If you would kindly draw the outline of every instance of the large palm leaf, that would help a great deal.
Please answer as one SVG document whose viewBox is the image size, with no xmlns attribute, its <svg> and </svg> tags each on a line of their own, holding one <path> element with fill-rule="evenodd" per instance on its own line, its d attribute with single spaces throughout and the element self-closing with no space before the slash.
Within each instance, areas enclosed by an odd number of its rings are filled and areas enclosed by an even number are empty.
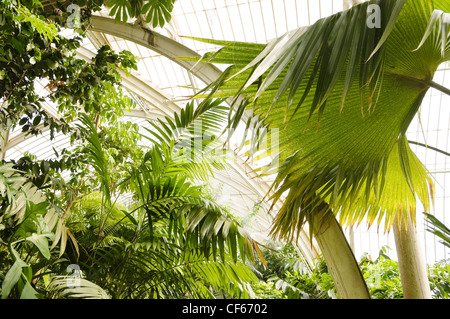
<svg viewBox="0 0 450 319">
<path fill-rule="evenodd" d="M 433 9 L 449 10 L 449 5 L 443 1 L 419 0 L 397 1 L 371 1 L 319 21 L 310 27 L 291 32 L 264 47 L 254 44 L 217 41 L 211 41 L 225 47 L 204 59 L 232 65 L 216 85 L 221 85 L 216 96 L 231 97 L 246 96 L 248 103 L 239 105 L 252 110 L 268 128 L 280 128 L 279 143 L 281 164 L 274 185 L 274 199 L 285 197 L 283 205 L 276 218 L 273 230 L 274 234 L 292 237 L 303 223 L 321 206 L 324 199 L 335 212 L 340 211 L 340 220 L 352 223 L 368 216 L 369 223 L 386 216 L 386 230 L 390 227 L 397 213 L 404 218 L 407 213 L 414 214 L 417 195 L 428 210 L 432 183 L 423 166 L 411 151 L 405 137 L 406 129 L 418 110 L 428 89 L 434 87 L 448 93 L 448 90 L 432 82 L 433 75 L 439 64 L 450 59 L 448 36 L 448 15 L 433 13 Z M 383 25 L 381 29 L 371 29 L 366 25 L 367 9 L 370 4 L 380 5 Z M 238 107 L 237 114 L 243 113 Z"/>
</svg>

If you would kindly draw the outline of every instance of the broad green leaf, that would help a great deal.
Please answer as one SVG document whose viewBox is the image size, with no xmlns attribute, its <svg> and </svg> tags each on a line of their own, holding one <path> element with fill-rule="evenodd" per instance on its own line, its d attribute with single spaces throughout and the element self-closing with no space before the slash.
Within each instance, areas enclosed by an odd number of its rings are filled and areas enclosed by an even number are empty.
<svg viewBox="0 0 450 319">
<path fill-rule="evenodd" d="M 2 284 L 2 294 L 1 298 L 6 299 L 9 295 L 11 291 L 14 286 L 19 280 L 22 274 L 22 268 L 28 266 L 25 262 L 20 259 L 16 259 L 16 260 L 13 265 L 8 271 L 6 274 Z"/>
<path fill-rule="evenodd" d="M 31 285 L 27 280 L 21 294 L 20 299 L 38 299 L 36 295 L 37 295 L 37 292 Z"/>
<path fill-rule="evenodd" d="M 25 239 L 31 242 L 37 247 L 44 257 L 48 259 L 50 258 L 50 254 L 48 240 L 47 238 L 53 236 L 53 234 L 37 234 L 35 233 Z"/>
</svg>

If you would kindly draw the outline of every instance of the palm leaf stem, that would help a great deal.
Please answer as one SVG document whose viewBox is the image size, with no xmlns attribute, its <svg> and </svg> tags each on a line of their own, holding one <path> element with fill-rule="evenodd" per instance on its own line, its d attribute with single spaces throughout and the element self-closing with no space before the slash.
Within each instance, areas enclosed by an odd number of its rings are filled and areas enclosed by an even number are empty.
<svg viewBox="0 0 450 319">
<path fill-rule="evenodd" d="M 445 94 L 449 95 L 450 97 L 450 89 L 443 86 L 439 84 L 432 81 L 426 81 L 428 82 L 423 82 L 433 88 L 438 90 Z"/>
<path fill-rule="evenodd" d="M 427 148 L 435 151 L 445 155 L 448 156 L 450 156 L 450 153 L 444 151 L 438 148 L 430 146 L 429 145 L 418 142 L 408 140 L 409 145 L 410 144 L 413 144 Z"/>
<path fill-rule="evenodd" d="M 386 72 L 385 74 L 388 75 L 397 77 L 405 80 L 409 80 L 418 83 L 423 84 L 424 86 L 433 88 L 440 91 L 445 94 L 449 95 L 450 97 L 450 89 L 443 86 L 431 80 L 424 80 L 413 77 L 402 75 L 395 73 Z"/>
<path fill-rule="evenodd" d="M 105 202 L 106 201 L 104 193 L 102 196 L 102 200 L 100 217 L 100 221 L 98 233 L 99 234 L 103 231 L 105 224 L 108 218 L 111 213 L 113 208 L 117 202 L 119 198 L 120 195 L 116 196 L 116 198 L 114 202 L 113 202 L 111 206 L 105 214 L 104 218 L 103 218 Z M 97 238 L 96 245 L 99 245 L 104 239 L 103 237 L 101 240 L 99 235 Z"/>
</svg>

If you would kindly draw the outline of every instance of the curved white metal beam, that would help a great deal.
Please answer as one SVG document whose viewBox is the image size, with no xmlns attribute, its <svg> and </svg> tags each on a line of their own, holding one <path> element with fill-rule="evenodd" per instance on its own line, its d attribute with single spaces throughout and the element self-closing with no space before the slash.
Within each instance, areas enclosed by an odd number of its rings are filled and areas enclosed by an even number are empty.
<svg viewBox="0 0 450 319">
<path fill-rule="evenodd" d="M 151 30 L 144 28 L 139 25 L 127 23 L 115 23 L 113 19 L 93 15 L 90 18 L 90 30 L 99 32 L 111 35 L 128 40 L 148 48 L 170 59 L 184 68 L 191 72 L 200 79 L 206 83 L 210 83 L 217 79 L 222 74 L 221 70 L 211 64 L 203 63 L 199 63 L 178 59 L 178 57 L 201 57 L 198 53 L 192 50 L 180 43 Z"/>
</svg>

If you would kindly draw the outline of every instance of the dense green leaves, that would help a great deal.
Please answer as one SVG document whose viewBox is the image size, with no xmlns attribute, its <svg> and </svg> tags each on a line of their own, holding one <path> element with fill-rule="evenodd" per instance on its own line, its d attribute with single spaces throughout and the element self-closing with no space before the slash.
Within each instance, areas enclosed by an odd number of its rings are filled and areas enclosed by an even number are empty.
<svg viewBox="0 0 450 319">
<path fill-rule="evenodd" d="M 322 256 L 315 260 L 312 269 L 306 269 L 301 261 L 294 257 L 297 263 L 292 263 L 292 248 L 289 244 L 266 254 L 269 267 L 263 269 L 259 268 L 254 272 L 258 274 L 263 270 L 265 276 L 259 276 L 260 282 L 252 285 L 258 298 L 266 296 L 273 299 L 324 299 L 339 298 L 335 286 L 325 261 Z M 389 257 L 389 246 L 383 246 L 376 257 L 365 253 L 360 257 L 358 263 L 372 299 L 403 299 L 403 292 L 398 262 Z M 427 266 L 427 272 L 433 299 L 449 299 L 450 287 L 448 283 L 450 272 L 449 259 Z"/>
<path fill-rule="evenodd" d="M 430 288 L 432 292 L 433 297 L 439 299 L 450 299 L 450 260 L 446 259 L 441 261 L 435 263 L 435 264 L 428 267 L 428 276 L 430 283 Z"/>
<path fill-rule="evenodd" d="M 218 139 L 228 114 L 222 100 L 204 101 L 197 106 L 191 102 L 175 116 L 148 123 L 151 131 L 140 131 L 137 125 L 123 120 L 124 111 L 135 108 L 136 104 L 120 85 L 121 80 L 117 67 L 127 74 L 136 67 L 136 59 L 129 51 L 115 52 L 108 46 L 100 47 L 91 62 L 77 59 L 74 52 L 81 45 L 90 8 L 98 11 L 103 1 L 80 1 L 81 11 L 63 11 L 59 16 L 57 7 L 41 6 L 39 1 L 23 2 L 7 1 L 0 5 L 1 41 L 6 44 L 0 48 L 0 88 L 2 132 L 19 129 L 25 134 L 39 134 L 43 128 L 50 127 L 50 140 L 59 132 L 71 137 L 71 149 L 55 150 L 53 158 L 44 160 L 25 153 L 19 161 L 0 166 L 0 277 L 2 281 L 2 298 L 177 298 L 185 297 L 213 298 L 218 294 L 235 297 L 248 297 L 251 293 L 248 283 L 257 279 L 243 261 L 261 257 L 258 245 L 227 210 L 206 197 L 203 189 L 195 184 L 196 179 L 206 180 L 213 170 L 225 167 L 223 145 Z M 131 17 L 142 19 L 156 27 L 169 21 L 174 1 L 108 1 L 112 15 L 122 21 Z M 77 13 L 82 13 L 76 31 L 81 35 L 67 39 L 56 33 Z M 46 102 L 53 102 L 60 118 L 53 118 L 45 107 Z M 39 82 L 48 94 L 42 98 L 34 91 Z M 80 271 L 75 275 L 66 271 L 75 265 Z M 142 146 L 143 139 L 151 142 L 149 146 Z"/>
<path fill-rule="evenodd" d="M 390 259 L 387 254 L 388 247 L 383 247 L 381 250 L 379 255 L 376 260 L 372 260 L 370 256 L 366 254 L 361 258 L 360 265 L 363 275 L 373 299 L 399 299 L 403 298 L 403 293 L 400 276 L 400 272 L 398 262 Z"/>
<path fill-rule="evenodd" d="M 33 276 L 19 285 L 18 267 L 28 272 L 29 263 L 11 265 L 4 291 L 29 297 L 42 295 L 53 298 L 167 298 L 177 298 L 185 296 L 200 298 L 212 298 L 219 292 L 229 296 L 248 297 L 251 292 L 248 283 L 257 280 L 250 269 L 241 262 L 247 259 L 261 258 L 258 245 L 226 210 L 205 197 L 201 188 L 193 183 L 190 171 L 168 169 L 173 165 L 172 153 L 164 150 L 164 144 L 154 144 L 145 151 L 127 152 L 111 131 L 96 127 L 88 117 L 83 115 L 79 126 L 80 136 L 88 142 L 79 149 L 85 164 L 94 168 L 81 177 L 83 188 L 79 188 L 74 196 L 67 196 L 66 201 L 55 201 L 66 206 L 63 214 L 48 216 L 46 208 L 50 203 L 43 197 L 38 205 L 30 204 L 23 214 L 22 221 L 14 231 L 11 240 L 19 238 L 12 245 L 20 245 L 20 257 L 31 252 L 29 244 L 34 245 L 39 254 L 33 254 L 32 261 L 41 264 L 34 272 L 60 268 L 68 263 L 77 264 L 83 269 L 83 278 L 63 277 L 60 269 L 57 276 L 45 275 L 46 280 L 36 283 Z M 27 179 L 14 179 L 12 174 L 18 174 L 11 165 L 4 169 L 8 186 L 2 190 L 2 196 L 16 200 L 20 194 L 15 189 Z M 104 145 L 112 145 L 123 152 L 123 159 L 110 162 Z M 186 129 L 200 117 L 199 112 L 184 112 L 180 120 Z M 132 192 L 131 202 L 126 206 L 116 203 L 117 197 L 125 195 Z M 126 171 L 118 175 L 111 174 L 115 164 Z M 177 152 L 193 146 L 179 145 Z M 191 136 L 189 128 L 182 138 Z M 79 284 L 75 286 L 67 286 L 68 281 Z M 174 140 L 169 140 L 169 145 L 175 145 Z M 47 222 L 40 221 L 44 215 Z M 11 207 L 7 201 L 5 208 Z M 161 122 L 168 128 L 168 123 Z"/>
<path fill-rule="evenodd" d="M 0 40 L 4 45 L 0 49 L 0 97 L 1 101 L 0 118 L 2 130 L 21 129 L 23 133 L 36 135 L 46 128 L 50 128 L 51 140 L 58 131 L 64 134 L 73 133 L 76 139 L 76 134 L 68 123 L 77 116 L 80 107 L 90 114 L 96 112 L 112 120 L 123 113 L 123 109 L 130 108 L 119 87 L 120 79 L 117 67 L 121 67 L 127 72 L 136 67 L 136 60 L 130 52 L 115 53 L 107 46 L 101 47 L 91 63 L 75 57 L 75 51 L 81 44 L 83 33 L 69 39 L 58 34 L 64 22 L 51 23 L 49 13 L 38 1 L 20 3 L 7 1 L 0 5 L 1 16 L 4 20 Z M 56 104 L 61 116 L 57 118 L 53 117 L 46 106 L 48 102 Z M 47 90 L 45 96 L 38 94 L 36 89 L 42 86 Z"/>
<path fill-rule="evenodd" d="M 11 254 L 2 261 L 0 265 L 4 266 L 5 264 L 12 263 L 11 267 L 7 270 L 2 283 L 1 295 L 3 299 L 8 297 L 17 285 L 16 297 L 25 298 L 36 298 L 37 292 L 31 284 L 33 275 L 31 266 L 27 260 L 26 255 L 30 256 L 32 251 L 35 249 L 41 254 L 34 256 L 38 259 L 42 257 L 48 260 L 51 256 L 49 244 L 49 240 L 54 240 L 54 236 L 51 230 L 55 224 L 57 217 L 54 209 L 48 207 L 45 196 L 30 182 L 18 174 L 20 173 L 9 164 L 0 166 L 1 175 L 6 187 L 2 190 L 0 198 L 0 237 L 4 245 Z M 3 272 L 4 267 L 0 268 Z"/>
</svg>

